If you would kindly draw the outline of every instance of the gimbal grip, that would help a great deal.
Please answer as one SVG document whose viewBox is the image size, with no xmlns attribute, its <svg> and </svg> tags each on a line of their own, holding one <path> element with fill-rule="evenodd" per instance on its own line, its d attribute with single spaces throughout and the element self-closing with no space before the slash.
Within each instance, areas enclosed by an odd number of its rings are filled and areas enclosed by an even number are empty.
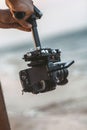
<svg viewBox="0 0 87 130">
<path fill-rule="evenodd" d="M 32 32 L 35 45 L 36 49 L 40 49 L 41 47 L 40 39 L 39 36 L 37 28 L 37 24 L 36 19 L 37 21 L 37 16 L 35 14 L 31 15 L 31 16 L 28 20 L 27 18 L 27 23 L 28 21 L 31 25 L 32 23 Z"/>
<path fill-rule="evenodd" d="M 32 32 L 35 45 L 36 49 L 40 49 L 41 47 L 40 39 L 39 36 L 37 28 L 37 24 L 36 20 L 41 18 L 43 14 L 42 13 L 35 5 L 34 8 L 34 14 L 32 15 L 31 16 L 27 21 L 31 24 L 32 24 Z"/>
</svg>

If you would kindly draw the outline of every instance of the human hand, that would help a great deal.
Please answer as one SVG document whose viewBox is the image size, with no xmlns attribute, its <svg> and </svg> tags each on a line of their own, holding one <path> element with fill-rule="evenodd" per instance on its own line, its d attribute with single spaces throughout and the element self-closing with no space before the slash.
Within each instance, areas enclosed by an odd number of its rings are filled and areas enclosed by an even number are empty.
<svg viewBox="0 0 87 130">
<path fill-rule="evenodd" d="M 19 24 L 20 25 L 22 25 L 20 26 L 26 30 L 24 31 L 31 31 L 32 25 L 30 24 L 26 21 L 34 12 L 34 8 L 32 0 L 6 0 L 6 3 L 9 8 L 12 15 L 15 20 L 15 22 Z M 15 15 L 14 14 L 18 12 L 20 13 L 23 12 L 24 13 L 24 17 L 23 18 L 19 18 L 15 17 Z"/>
<path fill-rule="evenodd" d="M 5 9 L 7 10 L 0 10 L 0 28 L 13 28 L 25 31 L 30 31 L 30 28 L 25 28 L 21 25 L 13 18 L 11 13 L 9 9 Z"/>
</svg>

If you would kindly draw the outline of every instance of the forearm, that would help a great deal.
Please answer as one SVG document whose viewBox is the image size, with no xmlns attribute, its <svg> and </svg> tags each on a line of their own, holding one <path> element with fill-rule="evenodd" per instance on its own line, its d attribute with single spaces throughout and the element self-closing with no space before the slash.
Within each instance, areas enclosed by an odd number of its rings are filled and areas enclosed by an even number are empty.
<svg viewBox="0 0 87 130">
<path fill-rule="evenodd" d="M 0 21 L 0 28 L 6 29 L 11 28 L 17 28 L 20 26 L 16 23 L 10 24 L 6 23 L 8 24 L 2 23 Z M 18 27 L 17 27 L 17 26 L 18 26 Z"/>
<path fill-rule="evenodd" d="M 1 85 L 0 83 L 0 130 L 11 130 L 10 127 L 9 123 L 6 109 L 3 95 Z"/>
</svg>

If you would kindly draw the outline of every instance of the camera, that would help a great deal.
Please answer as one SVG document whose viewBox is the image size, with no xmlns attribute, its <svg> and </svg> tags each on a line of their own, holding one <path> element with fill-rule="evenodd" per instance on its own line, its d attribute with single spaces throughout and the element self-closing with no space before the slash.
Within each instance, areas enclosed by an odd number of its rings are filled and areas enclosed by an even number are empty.
<svg viewBox="0 0 87 130">
<path fill-rule="evenodd" d="M 25 54 L 24 55 L 23 60 L 24 58 L 25 62 L 28 62 L 28 69 L 21 70 L 19 73 L 20 79 L 23 89 L 24 92 L 30 92 L 34 94 L 43 93 L 56 89 L 56 86 L 59 85 L 66 85 L 64 84 L 68 83 L 68 73 L 69 75 L 68 67 L 70 67 L 74 62 L 75 61 L 68 62 L 70 63 L 65 62 L 61 62 L 61 51 L 59 49 L 43 48 L 42 49 L 38 33 L 36 20 L 38 19 L 36 18 L 41 18 L 42 14 L 39 9 L 36 8 L 38 7 L 34 7 L 35 13 L 26 21 L 32 24 L 32 32 L 35 44 L 36 49 L 28 52 Z"/>
<path fill-rule="evenodd" d="M 68 73 L 69 73 L 67 68 L 75 62 L 73 61 L 72 61 L 68 63 L 62 63 L 61 61 L 61 57 L 60 59 L 61 54 L 60 50 L 56 49 L 44 48 L 46 49 L 42 49 L 31 51 L 24 55 L 23 59 L 27 62 L 29 62 L 28 67 L 30 68 L 20 71 L 19 76 L 20 74 L 20 79 L 23 87 L 23 91 L 26 92 L 31 92 L 35 94 L 42 93 L 53 90 L 55 89 L 57 85 L 63 85 L 67 83 L 68 81 L 67 76 L 68 78 Z"/>
</svg>

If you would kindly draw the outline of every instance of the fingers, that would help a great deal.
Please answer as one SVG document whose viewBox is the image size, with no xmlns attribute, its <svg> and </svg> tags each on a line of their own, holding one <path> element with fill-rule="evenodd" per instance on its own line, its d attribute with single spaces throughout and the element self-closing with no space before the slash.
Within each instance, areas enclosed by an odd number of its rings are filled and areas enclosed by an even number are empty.
<svg viewBox="0 0 87 130">
<path fill-rule="evenodd" d="M 31 30 L 32 26 L 33 25 L 29 24 L 26 20 L 19 20 L 21 21 L 17 20 L 15 21 L 20 24 L 23 28 Z"/>
<path fill-rule="evenodd" d="M 2 28 L 6 29 L 10 28 L 13 29 L 11 28 L 16 29 L 20 29 L 18 30 L 30 32 L 32 30 L 24 28 L 17 23 L 0 23 L 0 28 Z"/>
<path fill-rule="evenodd" d="M 14 28 L 19 29 L 19 30 L 24 31 L 30 32 L 31 30 L 30 26 L 29 28 L 26 28 L 17 23 L 15 23 L 11 25 L 13 29 Z"/>
<path fill-rule="evenodd" d="M 7 10 L 0 10 L 0 28 L 12 28 L 19 29 L 23 31 L 29 31 L 27 32 L 31 31 L 31 27 L 33 27 L 31 25 L 27 25 L 28 23 L 27 22 L 23 23 L 21 21 L 21 24 L 20 24 L 13 18 L 11 12 L 10 14 L 10 10 L 6 9 Z M 25 25 L 27 26 L 22 26 Z M 28 28 L 28 26 L 29 26 L 29 27 Z"/>
<path fill-rule="evenodd" d="M 12 15 L 18 24 L 19 23 L 24 29 L 25 27 L 25 30 L 31 30 L 32 26 L 32 25 L 25 21 L 31 16 L 31 14 L 35 13 L 34 12 L 34 8 L 32 0 L 5 0 L 7 5 L 8 5 L 8 6 L 10 10 Z M 20 19 L 17 19 L 14 14 L 14 12 L 24 12 L 25 14 L 24 18 Z"/>
<path fill-rule="evenodd" d="M 14 28 L 14 29 L 17 29 L 22 31 L 27 31 L 27 32 L 30 32 L 31 31 L 31 28 L 30 27 L 29 28 L 27 27 L 25 28 L 25 27 L 23 27 L 23 26 L 17 23 L 11 24 L 9 25 L 10 28 Z M 30 26 L 31 26 L 31 25 Z"/>
</svg>

